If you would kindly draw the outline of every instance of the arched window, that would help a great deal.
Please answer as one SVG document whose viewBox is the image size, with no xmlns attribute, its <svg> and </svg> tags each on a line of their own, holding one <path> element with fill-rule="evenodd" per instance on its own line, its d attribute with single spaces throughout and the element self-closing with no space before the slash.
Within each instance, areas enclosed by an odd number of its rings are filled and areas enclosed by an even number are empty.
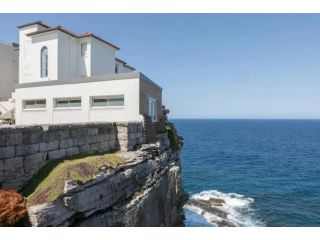
<svg viewBox="0 0 320 240">
<path fill-rule="evenodd" d="M 46 48 L 45 46 L 41 48 L 41 78 L 44 78 L 48 76 L 48 51 L 47 46 Z"/>
</svg>

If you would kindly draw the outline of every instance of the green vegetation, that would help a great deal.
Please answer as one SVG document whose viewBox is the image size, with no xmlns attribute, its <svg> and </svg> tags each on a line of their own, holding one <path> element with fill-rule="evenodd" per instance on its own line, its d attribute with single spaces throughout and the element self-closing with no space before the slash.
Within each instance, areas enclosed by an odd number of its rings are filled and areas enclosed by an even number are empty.
<svg viewBox="0 0 320 240">
<path fill-rule="evenodd" d="M 95 177 L 101 167 L 106 166 L 106 167 L 115 168 L 126 161 L 124 160 L 114 153 L 109 153 L 107 154 L 83 157 L 84 156 L 56 162 L 52 162 L 43 167 L 37 175 L 33 177 L 27 186 L 23 191 L 23 193 L 27 198 L 27 205 L 29 206 L 51 202 L 55 201 L 63 192 L 66 179 L 67 180 L 76 180 L 85 183 Z"/>
<path fill-rule="evenodd" d="M 168 124 L 166 127 L 166 129 L 170 143 L 170 146 L 171 148 L 174 152 L 179 150 L 179 146 L 178 141 L 176 138 L 174 131 Z"/>
</svg>

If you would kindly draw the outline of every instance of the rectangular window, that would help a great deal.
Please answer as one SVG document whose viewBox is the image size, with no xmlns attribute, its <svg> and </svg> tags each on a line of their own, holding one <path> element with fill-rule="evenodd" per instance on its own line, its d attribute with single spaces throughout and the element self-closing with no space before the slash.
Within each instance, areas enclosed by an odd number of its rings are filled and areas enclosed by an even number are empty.
<svg viewBox="0 0 320 240">
<path fill-rule="evenodd" d="M 108 96 L 96 97 L 92 97 L 91 106 L 94 107 L 105 107 L 112 106 L 124 106 L 124 96 L 122 95 L 118 95 L 116 96 Z"/>
<path fill-rule="evenodd" d="M 46 107 L 46 100 L 44 99 L 41 99 L 37 100 L 24 100 L 23 103 L 23 109 L 45 109 Z"/>
<path fill-rule="evenodd" d="M 155 122 L 157 121 L 157 100 L 153 98 L 149 97 L 148 100 L 148 114 L 151 118 L 152 121 Z"/>
<path fill-rule="evenodd" d="M 74 108 L 74 107 L 76 108 L 81 107 L 81 98 L 63 98 L 59 99 L 55 99 L 55 108 Z"/>
<path fill-rule="evenodd" d="M 85 42 L 86 43 L 81 43 L 81 56 L 87 56 L 87 43 Z"/>
</svg>

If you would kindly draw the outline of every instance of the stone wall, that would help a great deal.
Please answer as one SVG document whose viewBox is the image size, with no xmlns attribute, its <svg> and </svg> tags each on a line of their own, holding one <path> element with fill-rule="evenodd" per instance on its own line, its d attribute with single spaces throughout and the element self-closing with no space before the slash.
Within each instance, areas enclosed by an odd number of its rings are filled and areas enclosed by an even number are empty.
<svg viewBox="0 0 320 240">
<path fill-rule="evenodd" d="M 48 125 L 44 126 L 17 126 L 0 128 L 0 188 L 21 189 L 33 175 L 34 175 L 45 165 L 51 161 L 62 159 L 81 154 L 85 155 L 89 154 L 102 153 L 120 149 L 125 151 L 134 149 L 143 143 L 143 127 L 142 123 L 134 122 L 126 123 L 99 123 Z"/>
</svg>

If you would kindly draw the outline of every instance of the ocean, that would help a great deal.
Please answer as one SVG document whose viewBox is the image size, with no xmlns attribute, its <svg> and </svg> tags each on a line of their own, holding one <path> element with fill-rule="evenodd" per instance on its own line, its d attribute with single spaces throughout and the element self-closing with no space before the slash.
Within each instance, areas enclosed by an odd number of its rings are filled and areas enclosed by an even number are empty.
<svg viewBox="0 0 320 240">
<path fill-rule="evenodd" d="M 172 120 L 178 131 L 184 138 L 184 146 L 181 152 L 182 178 L 184 189 L 192 199 L 208 201 L 210 199 L 223 199 L 223 204 L 214 208 L 227 213 L 227 219 L 232 225 L 239 226 L 320 226 L 320 121 L 316 120 L 181 120 Z M 184 209 L 186 218 L 185 226 L 218 226 L 217 222 L 222 221 L 219 215 L 191 205 L 186 205 Z"/>
</svg>

